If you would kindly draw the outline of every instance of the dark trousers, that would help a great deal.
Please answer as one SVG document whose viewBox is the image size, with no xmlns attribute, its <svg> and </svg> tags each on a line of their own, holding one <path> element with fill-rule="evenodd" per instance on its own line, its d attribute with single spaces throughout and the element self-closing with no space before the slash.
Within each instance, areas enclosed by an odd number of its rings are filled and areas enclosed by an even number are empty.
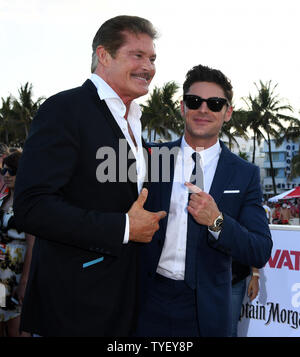
<svg viewBox="0 0 300 357">
<path fill-rule="evenodd" d="M 156 273 L 155 278 L 151 279 L 150 286 L 147 293 L 146 299 L 143 303 L 142 310 L 140 314 L 136 336 L 147 337 L 200 337 L 197 317 L 196 298 L 195 291 L 189 288 L 184 281 L 178 281 L 166 278 Z"/>
</svg>

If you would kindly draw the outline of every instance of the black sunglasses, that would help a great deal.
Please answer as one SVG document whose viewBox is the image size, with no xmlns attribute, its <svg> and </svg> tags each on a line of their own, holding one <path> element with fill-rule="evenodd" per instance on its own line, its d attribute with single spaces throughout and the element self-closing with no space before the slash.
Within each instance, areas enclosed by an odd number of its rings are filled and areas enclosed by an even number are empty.
<svg viewBox="0 0 300 357">
<path fill-rule="evenodd" d="M 8 172 L 10 176 L 16 176 L 17 171 L 14 169 L 9 168 L 5 167 L 6 168 L 2 168 L 0 171 L 0 172 L 3 177 L 6 173 L 7 172 Z"/>
<path fill-rule="evenodd" d="M 218 97 L 213 97 L 206 99 L 196 95 L 184 94 L 183 99 L 185 103 L 188 108 L 194 110 L 199 109 L 203 102 L 206 102 L 209 109 L 214 112 L 220 112 L 225 104 L 229 106 L 227 99 Z"/>
</svg>

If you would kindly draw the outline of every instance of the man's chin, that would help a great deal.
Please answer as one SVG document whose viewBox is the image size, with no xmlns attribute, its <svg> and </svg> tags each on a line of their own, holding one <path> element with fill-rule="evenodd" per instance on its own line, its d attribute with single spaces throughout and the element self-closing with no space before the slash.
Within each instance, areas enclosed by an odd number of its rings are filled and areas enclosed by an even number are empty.
<svg viewBox="0 0 300 357">
<path fill-rule="evenodd" d="M 137 98 L 145 95 L 148 94 L 149 90 L 149 88 L 147 87 L 143 87 L 145 88 L 139 88 L 136 92 Z"/>
</svg>

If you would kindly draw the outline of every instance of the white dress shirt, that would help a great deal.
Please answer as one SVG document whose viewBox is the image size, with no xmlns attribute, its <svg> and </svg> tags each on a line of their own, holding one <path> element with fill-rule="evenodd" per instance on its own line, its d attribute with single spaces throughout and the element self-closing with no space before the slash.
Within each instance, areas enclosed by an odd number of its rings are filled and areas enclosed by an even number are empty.
<svg viewBox="0 0 300 357">
<path fill-rule="evenodd" d="M 116 92 L 99 76 L 93 73 L 90 79 L 96 87 L 100 99 L 105 101 L 114 118 L 122 131 L 127 141 L 136 160 L 137 178 L 137 184 L 138 194 L 141 191 L 146 173 L 146 165 L 143 153 L 142 138 L 141 134 L 142 132 L 142 128 L 140 119 L 142 114 L 140 107 L 136 102 L 132 101 L 127 118 L 125 120 L 126 106 Z M 128 243 L 129 237 L 129 218 L 127 213 L 126 216 L 126 225 L 123 243 Z M 128 131 L 128 123 L 129 123 L 137 145 L 136 147 Z"/>
<path fill-rule="evenodd" d="M 181 149 L 178 154 L 174 171 L 174 179 L 172 189 L 168 219 L 164 245 L 157 269 L 157 273 L 169 278 L 176 280 L 184 280 L 187 232 L 187 217 L 188 213 L 187 209 L 188 201 L 188 189 L 183 183 L 189 182 L 195 163 L 191 156 L 194 151 L 186 142 L 183 136 L 181 144 Z M 203 171 L 204 181 L 204 192 L 209 193 L 218 162 L 221 150 L 219 140 L 217 143 L 205 150 L 199 151 L 201 158 L 201 166 Z M 211 232 L 217 240 L 218 234 Z"/>
</svg>

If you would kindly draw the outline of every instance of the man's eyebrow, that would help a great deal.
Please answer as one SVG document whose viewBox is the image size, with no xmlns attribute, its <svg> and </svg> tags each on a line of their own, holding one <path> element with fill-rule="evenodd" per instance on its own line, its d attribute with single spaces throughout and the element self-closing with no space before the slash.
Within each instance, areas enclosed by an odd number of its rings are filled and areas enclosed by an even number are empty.
<svg viewBox="0 0 300 357">
<path fill-rule="evenodd" d="M 138 49 L 134 49 L 136 50 L 131 50 L 130 49 L 129 54 L 138 53 L 142 54 L 146 54 L 146 52 L 142 50 Z M 153 54 L 149 56 L 155 58 L 157 57 L 156 53 L 153 53 Z"/>
</svg>

